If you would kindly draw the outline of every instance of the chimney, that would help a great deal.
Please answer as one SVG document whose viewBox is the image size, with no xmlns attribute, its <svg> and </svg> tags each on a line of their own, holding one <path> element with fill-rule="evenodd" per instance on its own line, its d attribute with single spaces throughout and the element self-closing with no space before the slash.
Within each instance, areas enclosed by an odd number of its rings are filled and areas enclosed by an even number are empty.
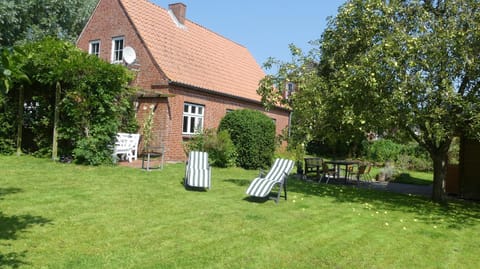
<svg viewBox="0 0 480 269">
<path fill-rule="evenodd" d="M 183 25 L 185 20 L 186 10 L 186 5 L 182 3 L 172 3 L 174 4 L 169 4 L 169 8 L 173 13 L 177 19 L 179 23 Z"/>
</svg>

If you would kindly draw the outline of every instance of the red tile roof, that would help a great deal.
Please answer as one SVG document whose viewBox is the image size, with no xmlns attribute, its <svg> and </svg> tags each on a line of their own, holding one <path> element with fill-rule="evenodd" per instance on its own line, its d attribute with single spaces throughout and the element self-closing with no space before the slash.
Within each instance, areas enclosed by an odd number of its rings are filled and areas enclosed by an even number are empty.
<svg viewBox="0 0 480 269">
<path fill-rule="evenodd" d="M 120 0 L 121 4 L 158 65 L 171 81 L 183 84 L 257 101 L 261 98 L 256 92 L 259 81 L 266 75 L 248 50 L 243 46 L 186 19 L 183 27 L 178 27 L 167 10 L 156 5 L 146 0 Z"/>
</svg>

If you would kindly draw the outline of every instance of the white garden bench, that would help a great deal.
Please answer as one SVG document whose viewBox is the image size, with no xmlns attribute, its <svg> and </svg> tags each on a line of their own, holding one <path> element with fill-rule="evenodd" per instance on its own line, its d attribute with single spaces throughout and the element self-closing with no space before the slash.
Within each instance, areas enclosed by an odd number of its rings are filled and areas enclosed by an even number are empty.
<svg viewBox="0 0 480 269">
<path fill-rule="evenodd" d="M 117 133 L 117 139 L 114 147 L 113 156 L 115 160 L 118 158 L 127 160 L 131 162 L 138 159 L 138 147 L 140 136 L 140 134 L 121 133 Z"/>
</svg>

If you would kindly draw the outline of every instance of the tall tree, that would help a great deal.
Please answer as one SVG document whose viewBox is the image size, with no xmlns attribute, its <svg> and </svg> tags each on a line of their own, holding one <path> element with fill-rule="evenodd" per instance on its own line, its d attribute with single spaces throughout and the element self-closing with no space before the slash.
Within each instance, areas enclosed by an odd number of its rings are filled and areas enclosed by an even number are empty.
<svg viewBox="0 0 480 269">
<path fill-rule="evenodd" d="M 0 47 L 5 46 L 10 46 L 27 41 L 32 41 L 39 40 L 46 36 L 53 36 L 70 41 L 74 41 L 77 37 L 87 21 L 98 0 L 1 0 L 0 5 Z"/>
<path fill-rule="evenodd" d="M 405 132 L 429 152 L 434 168 L 434 185 L 432 195 L 433 200 L 440 202 L 445 201 L 445 178 L 448 161 L 448 150 L 454 136 L 460 134 L 480 138 L 480 31 L 480 2 L 476 0 L 423 1 L 417 0 L 350 0 L 341 7 L 337 16 L 331 19 L 319 43 L 318 75 L 326 83 L 329 93 L 322 96 L 322 101 L 327 107 L 335 102 L 341 107 L 343 120 L 353 122 L 361 130 L 400 130 Z"/>
</svg>

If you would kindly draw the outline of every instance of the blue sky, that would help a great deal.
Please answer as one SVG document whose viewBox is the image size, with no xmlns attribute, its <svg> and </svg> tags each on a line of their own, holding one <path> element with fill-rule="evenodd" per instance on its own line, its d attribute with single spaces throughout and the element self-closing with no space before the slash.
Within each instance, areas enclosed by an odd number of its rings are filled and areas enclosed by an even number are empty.
<svg viewBox="0 0 480 269">
<path fill-rule="evenodd" d="M 288 62 L 291 58 L 288 47 L 291 42 L 306 51 L 310 48 L 308 41 L 319 39 L 327 23 L 327 17 L 336 15 L 338 8 L 347 0 L 298 0 L 294 1 L 288 0 L 185 0 L 181 1 L 155 0 L 149 0 L 166 9 L 170 3 L 182 2 L 187 6 L 186 15 L 188 19 L 209 29 L 248 48 L 260 66 L 266 61 L 269 56 Z"/>
</svg>

